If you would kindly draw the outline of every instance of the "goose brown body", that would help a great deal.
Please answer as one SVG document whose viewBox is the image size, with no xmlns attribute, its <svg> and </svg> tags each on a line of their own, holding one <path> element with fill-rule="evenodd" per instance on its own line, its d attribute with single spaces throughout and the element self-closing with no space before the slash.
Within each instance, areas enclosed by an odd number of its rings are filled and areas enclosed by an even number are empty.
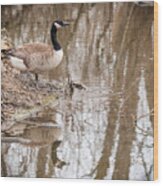
<svg viewBox="0 0 163 186">
<path fill-rule="evenodd" d="M 26 44 L 21 47 L 18 48 L 13 50 L 11 56 L 11 62 L 14 67 L 24 71 L 26 70 L 31 72 L 38 73 L 43 71 L 47 71 L 51 70 L 60 64 L 61 61 L 63 56 L 63 52 L 62 49 L 58 51 L 56 51 L 50 46 L 46 44 L 42 43 L 32 43 L 30 44 Z M 21 66 L 20 64 L 21 62 L 22 64 Z M 22 66 L 23 65 L 24 65 L 23 69 Z M 16 62 L 17 59 L 17 64 Z"/>
</svg>

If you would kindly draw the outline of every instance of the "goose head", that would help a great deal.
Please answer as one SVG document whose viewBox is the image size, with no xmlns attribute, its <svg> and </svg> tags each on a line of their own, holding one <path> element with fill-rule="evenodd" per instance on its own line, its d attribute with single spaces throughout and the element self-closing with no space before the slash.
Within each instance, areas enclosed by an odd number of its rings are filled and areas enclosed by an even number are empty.
<svg viewBox="0 0 163 186">
<path fill-rule="evenodd" d="M 53 26 L 57 29 L 59 29 L 65 27 L 69 25 L 69 23 L 61 20 L 57 20 L 53 22 Z"/>
<path fill-rule="evenodd" d="M 51 38 L 54 50 L 56 50 L 57 51 L 61 49 L 61 47 L 57 39 L 57 30 L 63 27 L 65 27 L 69 25 L 70 24 L 66 22 L 61 20 L 57 20 L 52 23 L 51 32 Z"/>
</svg>

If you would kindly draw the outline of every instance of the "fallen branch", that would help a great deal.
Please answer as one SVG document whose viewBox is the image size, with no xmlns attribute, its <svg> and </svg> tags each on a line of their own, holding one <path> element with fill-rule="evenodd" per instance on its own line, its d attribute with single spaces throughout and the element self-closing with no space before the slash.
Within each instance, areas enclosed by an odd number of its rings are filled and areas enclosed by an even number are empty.
<svg viewBox="0 0 163 186">
<path fill-rule="evenodd" d="M 28 119 L 32 117 L 34 117 L 40 112 L 41 112 L 48 107 L 49 108 L 53 108 L 57 106 L 58 104 L 58 99 L 56 95 L 57 94 L 54 94 L 50 95 L 44 98 L 40 105 L 38 106 L 34 106 L 30 108 L 26 109 L 20 109 L 16 110 L 16 111 L 7 122 L 7 126 L 5 123 L 3 127 L 2 125 L 2 131 L 8 130 L 11 126 L 18 122 L 20 122 L 24 120 Z"/>
<path fill-rule="evenodd" d="M 48 96 L 44 99 L 43 100 L 41 104 L 41 106 L 34 106 L 34 108 L 22 110 L 15 113 L 11 119 L 12 120 L 16 122 L 19 122 L 28 118 L 32 117 L 43 110 L 47 107 L 51 107 L 50 108 L 54 107 L 58 105 L 58 103 L 56 95 L 57 94 Z"/>
</svg>

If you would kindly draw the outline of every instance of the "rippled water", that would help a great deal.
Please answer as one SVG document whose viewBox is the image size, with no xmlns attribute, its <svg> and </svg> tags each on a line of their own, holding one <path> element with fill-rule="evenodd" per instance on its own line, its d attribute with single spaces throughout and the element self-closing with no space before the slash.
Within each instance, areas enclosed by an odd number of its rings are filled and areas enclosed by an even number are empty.
<svg viewBox="0 0 163 186">
<path fill-rule="evenodd" d="M 132 3 L 101 3 L 97 4 L 93 3 L 91 4 L 75 4 L 12 6 L 2 6 L 2 26 L 6 27 L 15 46 L 28 42 L 50 42 L 49 29 L 52 21 L 57 18 L 61 18 L 72 22 L 70 27 L 58 33 L 59 39 L 64 51 L 64 58 L 62 64 L 55 70 L 48 75 L 50 80 L 54 79 L 65 84 L 69 80 L 81 84 L 86 88 L 82 89 L 74 88 L 71 95 L 60 96 L 58 106 L 54 109 L 48 111 L 43 119 L 34 118 L 40 126 L 30 126 L 29 123 L 20 123 L 14 126 L 14 136 L 10 131 L 10 136 L 5 137 L 2 141 L 2 170 L 3 176 L 38 177 L 79 178 L 114 179 L 122 179 L 153 180 L 153 134 L 153 121 L 150 113 L 153 108 L 153 91 L 151 81 L 148 77 L 150 71 L 152 79 L 153 69 L 153 53 L 152 42 L 153 35 L 149 34 L 143 34 L 153 30 L 153 7 L 140 8 Z M 15 137 L 16 131 L 19 135 Z M 15 17 L 16 21 L 12 21 Z M 25 126 L 29 126 L 25 130 Z"/>
</svg>

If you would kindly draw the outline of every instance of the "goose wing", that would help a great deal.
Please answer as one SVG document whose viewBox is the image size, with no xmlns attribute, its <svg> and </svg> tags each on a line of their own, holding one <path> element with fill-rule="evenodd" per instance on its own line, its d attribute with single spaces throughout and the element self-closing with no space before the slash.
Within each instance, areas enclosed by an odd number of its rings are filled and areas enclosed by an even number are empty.
<svg viewBox="0 0 163 186">
<path fill-rule="evenodd" d="M 23 46 L 16 49 L 12 52 L 12 56 L 17 57 L 15 58 L 21 59 L 23 63 L 29 71 L 43 71 L 47 66 L 47 68 L 51 68 L 51 65 L 48 65 L 48 61 L 52 61 L 50 60 L 53 59 L 53 48 L 50 46 L 46 44 L 38 43 L 31 43 L 33 44 L 29 44 L 23 45 Z"/>
<path fill-rule="evenodd" d="M 26 44 L 18 48 L 14 49 L 11 55 L 24 60 L 27 61 L 26 59 L 28 59 L 33 56 L 37 55 L 42 56 L 46 56 L 50 55 L 49 56 L 53 54 L 53 50 L 52 47 L 46 44 L 38 43 L 33 43 L 29 44 Z"/>
</svg>

